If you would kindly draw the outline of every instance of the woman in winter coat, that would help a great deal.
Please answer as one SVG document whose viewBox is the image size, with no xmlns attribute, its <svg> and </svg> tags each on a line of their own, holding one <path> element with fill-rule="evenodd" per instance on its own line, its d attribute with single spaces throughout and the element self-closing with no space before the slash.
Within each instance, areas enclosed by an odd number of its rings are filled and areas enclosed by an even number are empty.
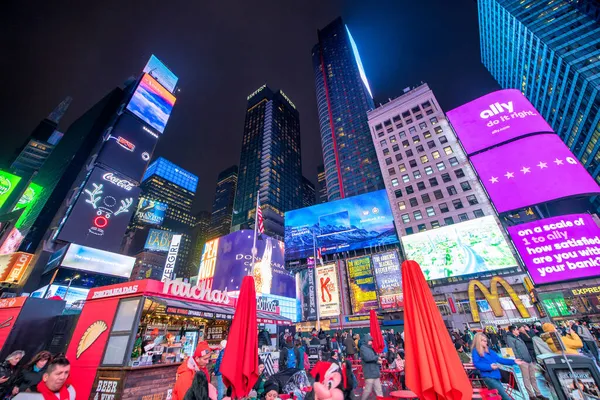
<svg viewBox="0 0 600 400">
<path fill-rule="evenodd" d="M 14 385 L 18 390 L 18 392 L 27 392 L 32 391 L 31 388 L 35 388 L 41 380 L 52 357 L 51 353 L 47 351 L 42 351 L 35 355 L 31 361 L 21 370 L 16 379 Z"/>
<path fill-rule="evenodd" d="M 209 400 L 209 393 L 208 382 L 205 372 L 200 371 L 195 374 L 194 379 L 192 385 L 185 395 L 184 400 Z"/>
<path fill-rule="evenodd" d="M 561 336 L 561 340 L 565 349 L 565 354 L 579 354 L 579 349 L 583 349 L 583 343 L 580 337 L 570 328 L 566 335 Z M 553 324 L 549 323 L 544 323 L 542 327 L 544 332 L 545 332 L 542 337 L 554 353 L 560 354 L 561 350 L 556 347 L 552 339 L 549 334 L 551 332 L 555 332 L 556 328 Z"/>
<path fill-rule="evenodd" d="M 17 376 L 18 368 L 17 366 L 20 362 L 25 354 L 25 352 L 21 350 L 17 350 L 8 355 L 8 356 L 2 364 L 0 364 L 0 399 L 4 399 L 5 397 L 17 393 L 12 393 L 14 387 L 13 383 L 14 383 Z"/>
</svg>

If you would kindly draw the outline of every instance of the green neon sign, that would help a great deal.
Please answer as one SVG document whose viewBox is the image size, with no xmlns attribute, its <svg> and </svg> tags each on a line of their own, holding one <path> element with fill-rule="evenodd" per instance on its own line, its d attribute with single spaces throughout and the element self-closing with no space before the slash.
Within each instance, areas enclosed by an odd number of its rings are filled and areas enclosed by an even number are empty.
<svg viewBox="0 0 600 400">
<path fill-rule="evenodd" d="M 12 193 L 21 179 L 19 176 L 0 170 L 0 206 L 1 208 Z"/>
</svg>

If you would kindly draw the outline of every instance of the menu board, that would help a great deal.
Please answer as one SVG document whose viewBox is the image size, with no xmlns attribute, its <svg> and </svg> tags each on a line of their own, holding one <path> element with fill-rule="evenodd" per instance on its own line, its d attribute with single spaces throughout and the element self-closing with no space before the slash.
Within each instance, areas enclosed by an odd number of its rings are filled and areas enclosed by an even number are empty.
<svg viewBox="0 0 600 400">
<path fill-rule="evenodd" d="M 398 308 L 403 306 L 402 281 L 400 262 L 396 251 L 384 252 L 386 253 L 374 254 L 372 257 L 373 268 L 378 290 L 380 306 L 384 309 Z"/>
<path fill-rule="evenodd" d="M 375 280 L 371 268 L 371 261 L 369 256 L 365 256 L 347 260 L 348 272 L 348 276 L 353 314 L 367 313 L 370 309 L 377 309 L 379 306 L 377 298 L 377 290 Z"/>
</svg>

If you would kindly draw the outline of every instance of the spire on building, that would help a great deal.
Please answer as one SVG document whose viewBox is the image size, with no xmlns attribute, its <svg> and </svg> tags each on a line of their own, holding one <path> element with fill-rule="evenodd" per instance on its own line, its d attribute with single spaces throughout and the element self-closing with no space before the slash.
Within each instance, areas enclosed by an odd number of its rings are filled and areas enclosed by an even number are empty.
<svg viewBox="0 0 600 400">
<path fill-rule="evenodd" d="M 59 123 L 61 119 L 67 111 L 72 102 L 72 97 L 68 96 L 52 111 L 54 112 L 50 113 L 47 119 L 57 124 Z"/>
</svg>

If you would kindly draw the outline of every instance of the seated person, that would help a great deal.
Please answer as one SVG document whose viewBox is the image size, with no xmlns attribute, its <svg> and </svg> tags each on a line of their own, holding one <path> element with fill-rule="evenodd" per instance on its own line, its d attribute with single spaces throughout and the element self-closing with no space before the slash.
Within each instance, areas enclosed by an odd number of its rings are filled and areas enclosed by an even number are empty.
<svg viewBox="0 0 600 400">
<path fill-rule="evenodd" d="M 455 343 L 455 347 L 458 353 L 460 359 L 463 364 L 469 364 L 473 361 L 471 361 L 471 357 L 464 351 L 464 347 L 463 345 L 459 343 Z"/>
</svg>

